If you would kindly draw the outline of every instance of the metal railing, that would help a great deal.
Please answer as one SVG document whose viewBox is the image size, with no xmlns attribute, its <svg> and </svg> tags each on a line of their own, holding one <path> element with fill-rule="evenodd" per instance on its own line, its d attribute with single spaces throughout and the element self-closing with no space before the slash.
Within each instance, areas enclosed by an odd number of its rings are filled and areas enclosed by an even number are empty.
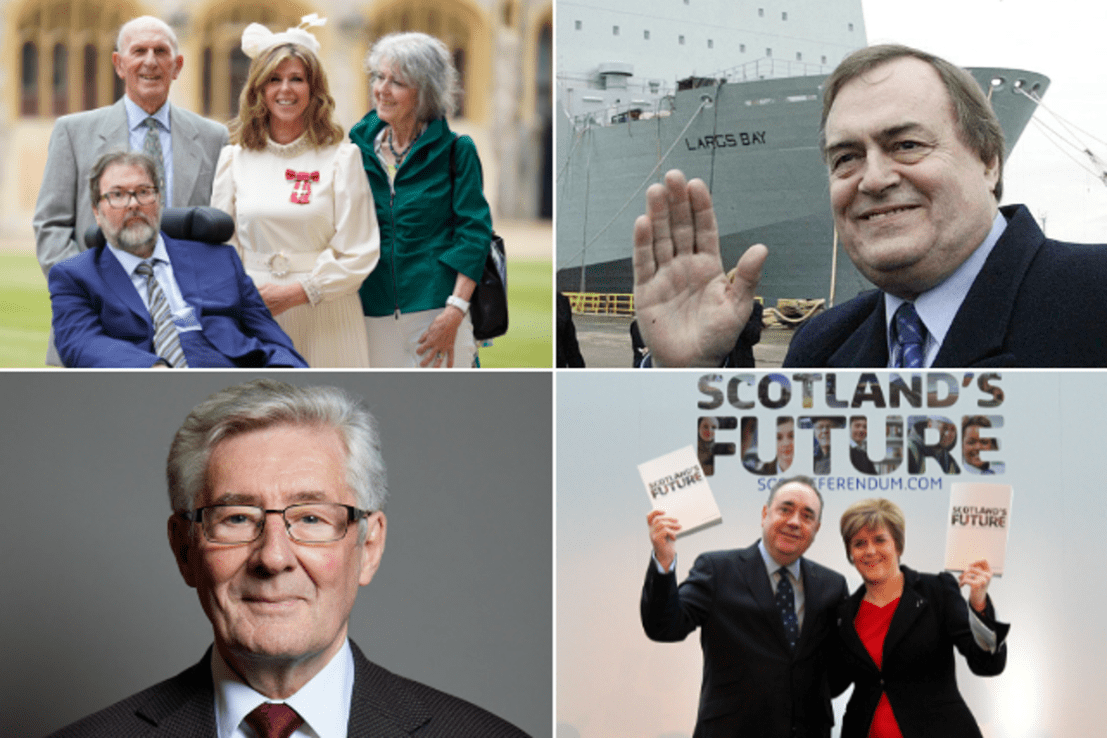
<svg viewBox="0 0 1107 738">
<path fill-rule="evenodd" d="M 573 312 L 580 314 L 601 314 L 634 315 L 634 294 L 565 292 L 565 295 L 569 300 Z"/>
<path fill-rule="evenodd" d="M 763 79 L 814 76 L 829 74 L 833 67 L 825 65 L 799 61 L 792 61 L 770 57 L 765 57 L 726 69 L 712 76 L 724 78 L 729 82 L 734 83 L 752 81 Z"/>
</svg>

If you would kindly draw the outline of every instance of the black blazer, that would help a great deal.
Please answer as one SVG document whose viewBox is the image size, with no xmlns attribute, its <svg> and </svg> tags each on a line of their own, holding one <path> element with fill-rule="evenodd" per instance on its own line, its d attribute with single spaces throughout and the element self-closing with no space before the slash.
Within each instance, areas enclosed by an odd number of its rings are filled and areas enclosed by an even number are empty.
<svg viewBox="0 0 1107 738">
<path fill-rule="evenodd" d="M 836 609 L 849 593 L 842 575 L 802 558 L 801 564 L 805 598 L 804 621 L 795 653 L 789 648 L 781 619 L 774 604 L 772 587 L 757 545 L 745 549 L 712 552 L 699 555 L 688 578 L 677 587 L 675 573 L 661 575 L 651 557 L 642 596 L 641 615 L 645 632 L 651 639 L 665 642 L 680 641 L 699 626 L 704 665 L 695 738 L 729 737 L 829 736 L 834 721 L 827 678 L 828 640 L 834 629 Z"/>
<path fill-rule="evenodd" d="M 988 676 L 1000 674 L 1005 667 L 1007 652 L 1005 640 L 1010 625 L 997 622 L 990 598 L 980 620 L 996 632 L 999 645 L 995 653 L 988 653 L 977 645 L 970 629 L 968 607 L 953 576 L 948 573 L 922 574 L 901 565 L 905 579 L 903 593 L 894 613 L 883 648 L 883 668 L 878 670 L 862 643 L 853 624 L 865 591 L 863 585 L 839 609 L 838 630 L 841 647 L 840 664 L 846 678 L 855 684 L 843 721 L 842 738 L 865 738 L 882 692 L 886 692 L 898 724 L 905 738 L 980 738 L 981 733 L 956 684 L 954 648 L 963 653 L 973 674 Z"/>
<path fill-rule="evenodd" d="M 400 677 L 368 661 L 356 644 L 350 641 L 356 668 L 348 730 L 349 738 L 405 738 L 414 734 L 422 738 L 481 737 L 527 738 L 525 733 L 483 709 L 419 683 Z M 216 729 L 209 649 L 200 662 L 177 675 L 56 732 L 51 738 L 215 738 Z"/>
<path fill-rule="evenodd" d="M 850 473 L 854 470 L 858 472 L 871 475 L 875 475 L 877 472 L 874 464 L 869 457 L 867 450 L 851 444 L 849 449 L 851 464 L 853 468 Z"/>
<path fill-rule="evenodd" d="M 965 298 L 935 359 L 933 367 L 1107 367 L 1107 248 L 1064 243 L 1045 238 L 1027 209 L 1022 205 L 1000 208 L 1009 223 Z M 884 368 L 888 359 L 883 292 L 874 289 L 815 317 L 796 331 L 783 364 L 787 367 L 829 367 Z M 1080 316 L 1070 321 L 1058 316 Z"/>
</svg>

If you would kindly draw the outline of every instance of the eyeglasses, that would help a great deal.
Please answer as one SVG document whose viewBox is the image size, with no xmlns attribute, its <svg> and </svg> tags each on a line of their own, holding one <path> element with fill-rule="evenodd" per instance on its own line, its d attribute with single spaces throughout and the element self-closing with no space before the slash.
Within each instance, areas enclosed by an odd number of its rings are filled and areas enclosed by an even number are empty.
<svg viewBox="0 0 1107 738">
<path fill-rule="evenodd" d="M 324 543 L 336 541 L 345 537 L 349 524 L 371 516 L 372 512 L 339 503 L 299 503 L 280 510 L 272 510 L 250 505 L 213 505 L 178 514 L 183 518 L 200 524 L 206 539 L 211 542 L 223 544 L 251 543 L 261 537 L 268 514 L 273 513 L 282 515 L 288 535 L 292 540 L 303 543 Z"/>
<path fill-rule="evenodd" d="M 114 190 L 108 192 L 101 195 L 101 199 L 106 200 L 111 207 L 118 209 L 126 207 L 129 203 L 132 197 L 141 205 L 145 205 L 150 204 L 157 199 L 159 190 L 156 186 L 141 186 L 132 191 Z"/>
</svg>

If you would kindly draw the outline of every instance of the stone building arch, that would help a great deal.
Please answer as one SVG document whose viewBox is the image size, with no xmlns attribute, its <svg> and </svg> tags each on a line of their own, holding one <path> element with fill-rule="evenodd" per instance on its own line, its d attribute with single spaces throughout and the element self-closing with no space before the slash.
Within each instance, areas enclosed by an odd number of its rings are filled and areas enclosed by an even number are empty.
<svg viewBox="0 0 1107 738">
<path fill-rule="evenodd" d="M 111 58 L 119 28 L 126 21 L 145 12 L 138 6 L 129 2 L 105 3 L 94 0 L 28 0 L 5 13 L 8 19 L 7 69 L 15 70 L 9 92 L 7 109 L 11 118 L 49 118 L 111 104 L 123 94 L 122 82 L 115 73 Z"/>
<path fill-rule="evenodd" d="M 195 98 L 192 109 L 207 117 L 226 122 L 237 114 L 239 93 L 247 78 L 250 60 L 241 50 L 242 33 L 250 23 L 260 23 L 276 33 L 298 25 L 302 16 L 310 12 L 308 7 L 295 2 L 274 3 L 266 0 L 237 0 L 233 3 L 216 2 L 197 12 L 192 26 L 196 41 L 193 45 L 193 57 L 195 85 L 191 85 Z M 324 43 L 324 28 L 313 28 L 309 30 Z"/>
<path fill-rule="evenodd" d="M 493 35 L 489 26 L 489 18 L 482 8 L 466 0 L 414 0 L 400 0 L 396 2 L 374 4 L 364 15 L 368 19 L 367 30 L 360 57 L 364 57 L 375 40 L 389 33 L 401 31 L 420 31 L 441 39 L 451 51 L 459 71 L 462 90 L 459 102 L 457 117 L 479 124 L 487 124 L 492 114 L 491 106 Z M 366 77 L 366 109 L 371 105 Z"/>
<path fill-rule="evenodd" d="M 535 169 L 538 175 L 538 193 L 537 216 L 544 218 L 553 218 L 553 59 L 554 55 L 553 38 L 553 9 L 551 4 L 536 9 L 528 25 L 526 51 L 523 61 L 524 79 L 529 81 L 524 103 L 525 107 L 534 118 L 530 128 L 537 136 L 535 143 L 540 158 Z"/>
</svg>

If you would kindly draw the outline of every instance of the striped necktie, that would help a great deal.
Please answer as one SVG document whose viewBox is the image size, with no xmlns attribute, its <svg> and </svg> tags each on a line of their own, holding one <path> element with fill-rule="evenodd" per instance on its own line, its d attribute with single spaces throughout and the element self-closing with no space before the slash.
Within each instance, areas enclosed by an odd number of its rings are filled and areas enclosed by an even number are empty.
<svg viewBox="0 0 1107 738">
<path fill-rule="evenodd" d="M 135 272 L 146 278 L 147 294 L 150 313 L 155 327 L 154 345 L 155 353 L 172 367 L 184 368 L 188 366 L 170 310 L 164 293 L 154 274 L 151 264 L 144 260 L 135 268 Z"/>
<path fill-rule="evenodd" d="M 262 703 L 243 719 L 256 731 L 259 738 L 288 738 L 304 722 L 301 716 L 293 709 L 283 703 Z"/>
<path fill-rule="evenodd" d="M 895 336 L 893 363 L 894 367 L 907 368 L 925 368 L 925 348 L 927 332 L 912 303 L 904 302 L 897 310 L 893 318 L 893 325 Z"/>
<path fill-rule="evenodd" d="M 156 184 L 160 193 L 165 194 L 165 179 L 163 154 L 157 121 L 154 117 L 150 116 L 144 122 L 147 128 L 143 146 L 143 153 L 151 157 L 155 162 L 158 182 Z"/>
</svg>

